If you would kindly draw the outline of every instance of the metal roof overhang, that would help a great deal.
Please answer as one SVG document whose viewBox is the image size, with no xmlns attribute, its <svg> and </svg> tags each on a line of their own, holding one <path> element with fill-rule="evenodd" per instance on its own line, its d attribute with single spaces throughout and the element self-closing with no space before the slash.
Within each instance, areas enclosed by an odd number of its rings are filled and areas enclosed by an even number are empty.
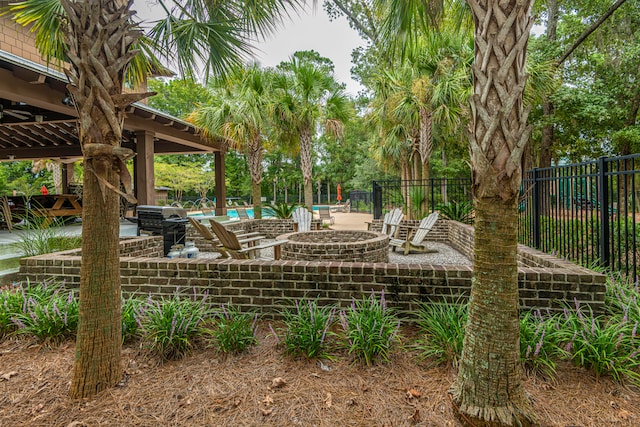
<svg viewBox="0 0 640 427">
<path fill-rule="evenodd" d="M 23 160 L 45 158 L 65 160 L 77 159 L 83 156 L 77 134 L 77 113 L 74 107 L 64 104 L 63 99 L 67 97 L 66 76 L 59 72 L 0 50 L 0 102 L 3 110 L 0 116 L 0 161 Z M 154 135 L 154 154 L 185 154 L 208 153 L 221 150 L 221 145 L 203 140 L 197 133 L 197 128 L 188 123 L 140 103 L 135 103 L 128 108 L 124 126 L 122 146 L 136 150 L 135 136 L 136 132 L 148 132 Z"/>
</svg>

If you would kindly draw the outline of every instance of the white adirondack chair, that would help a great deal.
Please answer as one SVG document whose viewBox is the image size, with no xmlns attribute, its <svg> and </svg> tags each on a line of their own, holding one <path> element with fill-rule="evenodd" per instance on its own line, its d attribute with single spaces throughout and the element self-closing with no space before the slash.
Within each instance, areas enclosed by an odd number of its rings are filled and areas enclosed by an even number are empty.
<svg viewBox="0 0 640 427">
<path fill-rule="evenodd" d="M 304 207 L 299 207 L 294 210 L 292 217 L 294 224 L 294 231 L 300 232 L 311 231 L 311 223 L 313 215 Z"/>
<path fill-rule="evenodd" d="M 410 229 L 407 233 L 406 239 L 391 238 L 389 244 L 394 252 L 396 247 L 404 249 L 404 255 L 408 255 L 411 250 L 415 250 L 423 253 L 436 252 L 435 250 L 428 248 L 425 239 L 427 235 L 431 230 L 435 224 L 438 218 L 438 212 L 434 212 L 428 216 L 422 219 L 422 220 L 417 228 L 409 227 Z"/>
<path fill-rule="evenodd" d="M 401 208 L 396 208 L 386 213 L 383 219 L 383 224 L 381 232 L 388 235 L 391 239 L 395 237 L 399 226 L 403 218 L 404 215 Z"/>
</svg>

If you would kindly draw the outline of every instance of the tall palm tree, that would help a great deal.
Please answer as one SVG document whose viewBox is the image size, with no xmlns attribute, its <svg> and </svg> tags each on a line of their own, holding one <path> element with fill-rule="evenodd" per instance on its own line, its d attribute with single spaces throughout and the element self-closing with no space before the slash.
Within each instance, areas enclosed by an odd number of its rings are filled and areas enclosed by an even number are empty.
<svg viewBox="0 0 640 427">
<path fill-rule="evenodd" d="M 28 0 L 15 6 L 17 20 L 25 24 L 36 22 L 40 50 L 48 57 L 66 58 L 71 65 L 67 73 L 70 79 L 69 90 L 73 95 L 79 118 L 79 135 L 85 164 L 83 206 L 82 257 L 80 280 L 80 314 L 70 395 L 74 398 L 89 397 L 120 382 L 122 371 L 120 358 L 121 336 L 119 254 L 119 190 L 121 181 L 130 182 L 124 161 L 134 153 L 120 146 L 126 106 L 147 97 L 150 93 L 124 94 L 123 89 L 127 73 L 141 57 L 134 44 L 147 40 L 133 20 L 132 1 L 116 0 Z M 200 59 L 208 72 L 223 74 L 250 52 L 253 37 L 267 33 L 275 29 L 287 8 L 299 6 L 303 0 L 230 0 L 222 2 L 203 2 L 196 0 L 169 3 L 159 0 L 159 4 L 166 12 L 166 19 L 159 22 L 148 35 L 183 71 L 193 71 Z"/>
<path fill-rule="evenodd" d="M 474 92 L 471 98 L 472 121 L 469 139 L 472 174 L 472 190 L 476 213 L 475 228 L 474 277 L 469 306 L 469 317 L 465 332 L 464 346 L 456 381 L 452 389 L 453 401 L 462 421 L 475 426 L 532 425 L 534 417 L 523 388 L 519 349 L 518 285 L 517 256 L 517 202 L 522 173 L 521 162 L 530 134 L 527 118 L 529 110 L 524 106 L 523 97 L 526 81 L 526 51 L 529 34 L 533 21 L 530 15 L 533 0 L 468 0 L 475 26 L 473 75 Z M 429 26 L 427 4 L 436 11 L 436 19 L 443 8 L 434 7 L 433 2 L 390 0 L 379 0 L 387 5 L 389 13 L 388 23 L 397 23 L 396 31 L 386 31 L 388 35 L 394 34 L 394 43 L 403 38 L 403 33 L 409 32 L 408 39 Z"/>
<path fill-rule="evenodd" d="M 314 52 L 298 52 L 291 57 L 290 61 L 279 66 L 280 72 L 274 82 L 274 103 L 273 110 L 275 125 L 279 132 L 281 139 L 298 141 L 300 149 L 301 169 L 303 177 L 304 193 L 304 203 L 310 211 L 313 205 L 313 172 L 312 149 L 313 141 L 322 124 L 325 133 L 335 136 L 341 136 L 345 122 L 352 116 L 353 109 L 341 86 L 337 84 L 333 76 L 333 66 Z"/>
<path fill-rule="evenodd" d="M 234 148 L 244 152 L 247 158 L 251 180 L 251 191 L 254 207 L 254 215 L 257 219 L 261 218 L 262 209 L 261 196 L 261 185 L 263 178 L 263 155 L 264 151 L 263 142 L 269 118 L 270 73 L 262 69 L 256 64 L 245 67 L 239 67 L 226 78 L 219 81 L 212 89 L 211 103 L 204 105 L 200 105 L 187 117 L 187 121 L 192 122 L 202 130 L 205 135 L 212 139 L 221 138 L 230 143 Z"/>
<path fill-rule="evenodd" d="M 471 98 L 472 112 L 471 134 L 469 140 L 473 178 L 472 189 L 476 213 L 475 226 L 474 276 L 469 307 L 469 316 L 458 374 L 453 389 L 453 399 L 460 412 L 478 426 L 510 425 L 529 425 L 533 423 L 533 413 L 523 387 L 519 348 L 517 241 L 518 212 L 517 204 L 522 172 L 521 166 L 524 151 L 530 137 L 530 128 L 527 124 L 529 109 L 524 106 L 523 97 L 526 81 L 526 49 L 533 20 L 530 14 L 534 0 L 485 1 L 469 0 L 475 23 L 474 93 Z"/>
</svg>

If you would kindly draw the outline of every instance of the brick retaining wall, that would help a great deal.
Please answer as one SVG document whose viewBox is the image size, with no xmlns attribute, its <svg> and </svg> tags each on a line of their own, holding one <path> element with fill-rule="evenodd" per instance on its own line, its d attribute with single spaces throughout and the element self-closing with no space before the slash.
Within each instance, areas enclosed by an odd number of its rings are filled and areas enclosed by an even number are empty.
<svg viewBox="0 0 640 427">
<path fill-rule="evenodd" d="M 319 298 L 320 302 L 345 306 L 351 303 L 351 298 L 360 298 L 363 293 L 384 291 L 391 303 L 403 311 L 415 311 L 418 301 L 456 300 L 460 295 L 468 297 L 473 272 L 471 266 L 333 262 L 189 259 L 174 259 L 140 256 L 140 250 L 133 250 L 142 238 L 161 249 L 161 237 L 139 237 L 125 243 L 131 250 L 129 256 L 122 256 L 120 265 L 123 291 L 130 294 L 168 296 L 179 290 L 203 295 L 206 291 L 215 302 L 236 304 L 243 309 L 256 309 L 268 314 L 275 314 L 286 300 L 292 298 Z M 580 302 L 591 306 L 595 313 L 602 313 L 604 309 L 605 276 L 528 248 L 520 247 L 521 265 L 519 269 L 520 301 L 523 309 L 540 308 L 561 309 L 561 301 L 572 303 L 574 298 Z M 36 281 L 53 277 L 59 280 L 65 280 L 68 286 L 77 286 L 79 282 L 80 257 L 77 250 L 22 259 L 20 277 Z M 433 237 L 440 239 L 447 234 L 458 250 L 466 254 L 473 245 L 473 228 L 452 221 L 438 221 Z M 241 227 L 254 226 L 250 220 L 233 226 Z"/>
</svg>

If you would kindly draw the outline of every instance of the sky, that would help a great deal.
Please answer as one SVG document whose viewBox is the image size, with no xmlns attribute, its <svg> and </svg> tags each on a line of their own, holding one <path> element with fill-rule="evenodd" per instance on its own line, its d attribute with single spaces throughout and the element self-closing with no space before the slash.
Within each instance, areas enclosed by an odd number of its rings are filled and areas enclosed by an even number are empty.
<svg viewBox="0 0 640 427">
<path fill-rule="evenodd" d="M 350 28 L 347 19 L 344 17 L 331 21 L 319 3 L 315 11 L 307 11 L 284 23 L 284 28 L 281 29 L 269 39 L 256 45 L 259 51 L 256 59 L 264 66 L 274 66 L 288 59 L 295 51 L 310 50 L 315 50 L 322 56 L 331 59 L 335 66 L 335 74 L 337 80 L 347 85 L 347 92 L 353 95 L 364 88 L 350 77 L 351 55 L 352 50 L 365 44 L 356 31 Z"/>
<path fill-rule="evenodd" d="M 292 15 L 290 19 L 285 19 L 281 28 L 274 34 L 266 40 L 255 44 L 256 50 L 256 60 L 264 66 L 275 66 L 289 58 L 294 52 L 304 50 L 315 50 L 322 56 L 330 59 L 334 62 L 336 80 L 346 84 L 346 91 L 355 96 L 363 87 L 357 82 L 351 79 L 351 51 L 364 43 L 355 30 L 351 29 L 346 18 L 342 17 L 331 22 L 321 5 L 319 1 L 314 11 L 309 7 L 298 15 Z M 142 20 L 151 21 L 162 17 L 162 10 L 153 1 L 143 0 L 136 0 L 134 9 L 138 12 L 137 16 Z"/>
</svg>

